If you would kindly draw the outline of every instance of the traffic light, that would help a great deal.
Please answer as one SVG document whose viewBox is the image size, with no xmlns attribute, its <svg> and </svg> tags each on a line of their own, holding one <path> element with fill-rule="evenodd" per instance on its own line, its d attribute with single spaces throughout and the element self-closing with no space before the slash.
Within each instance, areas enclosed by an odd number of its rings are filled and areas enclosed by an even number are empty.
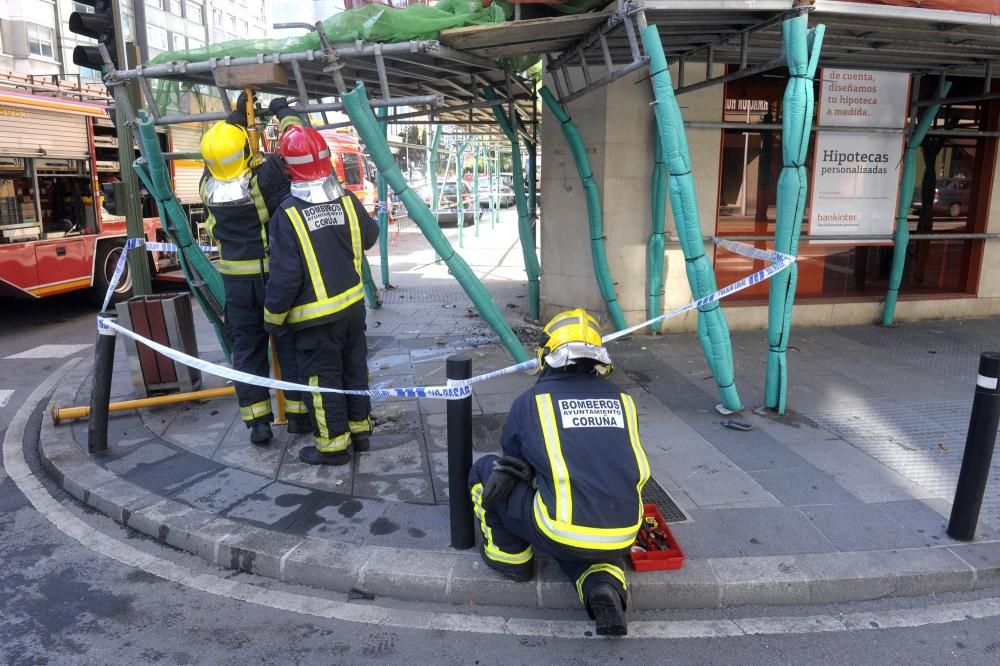
<svg viewBox="0 0 1000 666">
<path fill-rule="evenodd" d="M 77 4 L 93 7 L 93 13 L 73 12 L 69 19 L 69 29 L 73 33 L 96 40 L 100 43 L 105 45 L 116 68 L 118 67 L 118 53 L 116 41 L 116 33 L 117 27 L 114 20 L 113 0 L 76 0 Z M 78 66 L 102 71 L 105 65 L 98 46 L 94 45 L 77 45 L 73 53 L 73 63 Z"/>
</svg>

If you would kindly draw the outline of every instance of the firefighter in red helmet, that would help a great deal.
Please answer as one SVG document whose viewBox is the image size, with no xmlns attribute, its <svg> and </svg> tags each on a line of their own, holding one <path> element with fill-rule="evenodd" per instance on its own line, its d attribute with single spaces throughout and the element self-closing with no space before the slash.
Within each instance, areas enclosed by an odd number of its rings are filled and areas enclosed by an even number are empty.
<svg viewBox="0 0 1000 666">
<path fill-rule="evenodd" d="M 377 243 L 378 226 L 354 195 L 344 189 L 333 172 L 330 150 L 324 138 L 314 129 L 300 126 L 288 128 L 280 137 L 279 148 L 291 181 L 290 192 L 271 218 L 270 278 L 265 297 L 265 321 L 270 328 L 286 326 L 296 332 L 298 365 L 301 377 L 312 386 L 342 389 L 368 389 L 368 378 L 362 262 L 363 252 Z M 350 461 L 350 449 L 365 451 L 372 429 L 369 397 L 317 391 L 307 402 L 315 422 L 315 445 L 301 449 L 299 459 L 308 464 L 344 465 Z"/>
</svg>

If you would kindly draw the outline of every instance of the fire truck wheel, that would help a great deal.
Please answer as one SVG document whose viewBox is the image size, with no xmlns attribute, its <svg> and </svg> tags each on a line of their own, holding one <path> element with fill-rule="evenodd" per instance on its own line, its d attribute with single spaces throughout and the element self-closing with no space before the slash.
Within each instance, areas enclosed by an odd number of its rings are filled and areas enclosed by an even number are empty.
<svg viewBox="0 0 1000 666">
<path fill-rule="evenodd" d="M 100 243 L 97 249 L 94 268 L 95 273 L 91 293 L 92 297 L 98 305 L 102 304 L 125 244 L 125 239 L 116 239 Z M 129 298 L 132 294 L 132 281 L 127 263 L 125 269 L 113 293 L 112 304 Z"/>
</svg>

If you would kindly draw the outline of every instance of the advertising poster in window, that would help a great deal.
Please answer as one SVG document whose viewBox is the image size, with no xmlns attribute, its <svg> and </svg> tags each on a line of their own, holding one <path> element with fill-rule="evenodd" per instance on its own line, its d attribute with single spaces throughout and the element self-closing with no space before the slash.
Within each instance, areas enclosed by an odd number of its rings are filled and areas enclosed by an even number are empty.
<svg viewBox="0 0 1000 666">
<path fill-rule="evenodd" d="M 893 232 L 903 147 L 903 134 L 865 131 L 869 128 L 900 129 L 904 127 L 909 93 L 909 77 L 907 73 L 836 69 L 824 69 L 822 75 L 818 127 L 857 127 L 859 131 L 818 131 L 815 149 L 813 191 L 810 221 L 810 237 L 888 235 Z"/>
</svg>

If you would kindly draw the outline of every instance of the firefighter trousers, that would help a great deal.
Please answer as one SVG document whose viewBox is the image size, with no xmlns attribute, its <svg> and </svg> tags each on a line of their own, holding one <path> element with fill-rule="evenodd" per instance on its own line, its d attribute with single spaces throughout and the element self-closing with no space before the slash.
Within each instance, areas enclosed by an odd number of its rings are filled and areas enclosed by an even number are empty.
<svg viewBox="0 0 1000 666">
<path fill-rule="evenodd" d="M 296 331 L 297 360 L 304 383 L 314 386 L 345 389 L 368 390 L 367 343 L 365 333 L 365 308 L 361 303 L 359 307 L 350 307 L 340 319 Z M 325 392 L 312 394 L 307 403 L 315 423 L 315 444 L 318 451 L 329 453 L 346 451 L 351 443 L 351 436 L 367 435 L 373 430 L 370 417 L 371 403 L 369 396 L 348 395 Z"/>
<path fill-rule="evenodd" d="M 575 587 L 578 597 L 585 606 L 590 591 L 597 583 L 608 583 L 617 590 L 625 608 L 627 586 L 624 569 L 624 551 L 583 551 L 554 542 L 538 529 L 533 519 L 534 488 L 527 482 L 518 482 L 507 499 L 487 508 L 481 502 L 482 490 L 499 456 L 487 455 L 476 460 L 470 471 L 469 482 L 476 522 L 483 540 L 483 555 L 501 567 L 515 571 L 520 568 L 533 567 L 533 556 L 536 551 L 552 557 Z"/>
<path fill-rule="evenodd" d="M 261 377 L 268 377 L 270 372 L 268 356 L 269 336 L 265 329 L 263 315 L 266 276 L 235 278 L 223 277 L 226 301 L 225 310 L 225 321 L 227 334 L 232 344 L 232 365 L 234 369 Z M 262 387 L 236 382 L 235 386 L 242 419 L 248 427 L 257 422 L 272 422 L 273 418 L 269 389 Z M 275 347 L 283 380 L 299 383 L 294 332 L 285 330 L 275 335 Z M 287 414 L 306 414 L 306 408 L 299 392 L 285 392 Z"/>
</svg>

